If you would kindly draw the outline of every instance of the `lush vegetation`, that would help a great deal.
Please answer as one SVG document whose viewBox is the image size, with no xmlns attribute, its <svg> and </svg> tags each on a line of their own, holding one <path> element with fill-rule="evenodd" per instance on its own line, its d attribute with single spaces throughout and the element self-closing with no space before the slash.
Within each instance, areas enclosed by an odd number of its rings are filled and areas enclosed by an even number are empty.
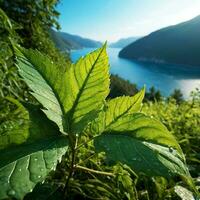
<svg viewBox="0 0 200 200">
<path fill-rule="evenodd" d="M 46 57 L 37 51 L 30 50 L 14 47 L 17 57 L 17 64 L 20 74 L 32 91 L 32 94 L 40 103 L 42 107 L 25 103 L 25 106 L 29 112 L 29 117 L 31 124 L 26 131 L 18 132 L 17 148 L 10 139 L 11 135 L 4 134 L 4 143 L 2 143 L 0 174 L 2 187 L 0 191 L 0 198 L 6 198 L 13 197 L 21 199 L 34 188 L 36 184 L 44 181 L 46 177 L 51 171 L 56 169 L 57 163 L 61 161 L 64 155 L 67 174 L 66 180 L 62 189 L 62 198 L 70 198 L 69 186 L 73 177 L 77 170 L 80 170 L 104 176 L 116 176 L 111 172 L 98 170 L 81 165 L 80 157 L 85 156 L 83 152 L 79 157 L 78 152 L 81 147 L 89 144 L 93 146 L 94 151 L 93 155 L 98 157 L 100 152 L 105 152 L 107 156 L 102 158 L 107 164 L 112 165 L 119 163 L 126 165 L 138 175 L 142 174 L 147 177 L 163 177 L 169 179 L 176 176 L 180 176 L 193 191 L 196 196 L 198 193 L 187 168 L 184 155 L 178 143 L 170 132 L 158 121 L 141 113 L 141 105 L 144 95 L 144 89 L 132 97 L 120 97 L 106 101 L 105 100 L 109 92 L 108 58 L 106 53 L 105 46 L 79 60 L 76 64 L 73 64 L 64 71 L 54 64 Z M 129 195 L 129 199 L 138 199 L 136 192 Z M 37 111 L 40 107 L 46 115 Z M 10 130 L 11 134 L 16 135 L 15 130 Z M 92 155 L 87 155 L 86 160 Z M 45 131 L 42 135 L 39 133 Z"/>
<path fill-rule="evenodd" d="M 45 3 L 24 0 L 22 9 L 21 1 L 0 1 L 0 6 L 4 9 L 0 11 L 0 74 L 1 78 L 0 93 L 0 199 L 63 199 L 109 199 L 140 200 L 158 199 L 163 200 L 198 199 L 198 190 L 200 186 L 199 175 L 200 157 L 199 153 L 200 131 L 200 95 L 198 90 L 191 94 L 191 99 L 186 101 L 182 97 L 181 93 L 177 90 L 167 99 L 163 98 L 159 92 L 152 88 L 144 94 L 144 89 L 139 92 L 137 86 L 114 75 L 110 77 L 111 84 L 109 89 L 108 61 L 105 46 L 81 59 L 75 64 L 70 64 L 68 56 L 61 53 L 56 49 L 48 34 L 50 26 L 58 24 L 55 21 L 58 14 L 55 9 L 56 1 L 44 1 Z M 20 13 L 26 11 L 31 16 L 36 17 L 32 26 L 31 38 L 25 33 L 30 30 L 26 21 Z M 39 50 L 27 50 L 18 46 L 18 44 L 24 47 Z M 36 42 L 26 42 L 30 39 Z M 15 65 L 19 68 L 20 76 Z M 145 101 L 142 106 L 143 96 Z M 6 6 L 12 4 L 12 8 Z M 38 25 L 40 31 L 36 31 Z M 50 11 L 46 12 L 47 7 Z"/>
<path fill-rule="evenodd" d="M 144 61 L 161 62 L 165 62 L 179 64 L 199 66 L 200 64 L 200 56 L 199 58 L 200 44 L 199 36 L 200 32 L 199 30 L 200 22 L 200 15 L 192 20 L 168 27 L 162 29 L 154 32 L 144 37 L 129 45 L 120 51 L 119 56 L 126 58 L 143 60 Z"/>
</svg>

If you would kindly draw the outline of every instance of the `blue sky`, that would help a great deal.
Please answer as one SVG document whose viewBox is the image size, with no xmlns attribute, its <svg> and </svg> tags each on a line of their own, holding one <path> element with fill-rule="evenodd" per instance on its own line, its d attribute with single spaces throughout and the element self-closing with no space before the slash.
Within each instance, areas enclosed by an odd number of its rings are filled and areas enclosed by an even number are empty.
<svg viewBox="0 0 200 200">
<path fill-rule="evenodd" d="M 200 14 L 200 0 L 61 0 L 61 2 L 58 6 L 58 10 L 61 14 L 59 20 L 63 31 L 85 37 L 102 41 L 116 41 L 117 39 L 132 36 L 142 36 L 160 28 L 170 25 L 176 24 L 180 22 L 188 20 Z"/>
</svg>

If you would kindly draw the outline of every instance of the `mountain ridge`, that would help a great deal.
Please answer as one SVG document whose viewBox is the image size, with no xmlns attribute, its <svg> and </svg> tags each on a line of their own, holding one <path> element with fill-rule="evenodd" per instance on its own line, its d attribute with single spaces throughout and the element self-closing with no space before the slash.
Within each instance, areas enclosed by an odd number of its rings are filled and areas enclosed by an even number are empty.
<svg viewBox="0 0 200 200">
<path fill-rule="evenodd" d="M 71 50 L 85 48 L 97 48 L 102 46 L 102 43 L 98 41 L 87 38 L 82 37 L 82 36 L 71 34 L 64 32 L 56 31 L 52 29 L 49 31 L 50 35 L 50 36 L 54 42 L 57 48 L 58 48 L 63 51 L 67 50 Z"/>
<path fill-rule="evenodd" d="M 123 48 L 140 38 L 139 36 L 134 36 L 132 37 L 122 38 L 118 40 L 115 42 L 110 43 L 109 46 L 109 47 L 114 48 Z"/>
<path fill-rule="evenodd" d="M 194 18 L 190 20 L 180 23 L 176 25 L 169 26 L 153 32 L 146 36 L 137 40 L 121 50 L 119 53 L 119 57 L 131 59 L 135 59 L 144 61 L 157 62 L 162 62 L 178 64 L 191 65 L 200 66 L 200 24 L 200 14 Z"/>
</svg>

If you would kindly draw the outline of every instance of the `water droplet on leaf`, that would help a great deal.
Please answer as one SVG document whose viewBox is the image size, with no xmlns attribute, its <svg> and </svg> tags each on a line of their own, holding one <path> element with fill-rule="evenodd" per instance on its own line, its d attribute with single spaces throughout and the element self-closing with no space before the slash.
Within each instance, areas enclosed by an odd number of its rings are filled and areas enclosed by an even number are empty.
<svg viewBox="0 0 200 200">
<path fill-rule="evenodd" d="M 172 153 L 173 153 L 174 149 L 171 147 L 169 147 L 169 152 Z"/>
<path fill-rule="evenodd" d="M 12 189 L 10 190 L 9 190 L 7 194 L 10 196 L 14 196 L 15 195 L 15 191 Z"/>
</svg>

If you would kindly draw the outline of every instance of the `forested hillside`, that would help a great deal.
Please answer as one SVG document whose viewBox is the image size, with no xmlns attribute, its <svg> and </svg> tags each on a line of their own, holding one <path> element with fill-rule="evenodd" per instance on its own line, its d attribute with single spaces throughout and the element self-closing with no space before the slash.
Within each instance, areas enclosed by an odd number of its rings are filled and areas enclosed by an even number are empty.
<svg viewBox="0 0 200 200">
<path fill-rule="evenodd" d="M 65 50 L 87 48 L 97 48 L 101 46 L 102 44 L 101 42 L 86 38 L 78 36 L 79 35 L 73 35 L 68 33 L 56 31 L 51 29 L 50 31 L 50 35 L 57 48 L 59 48 L 61 50 Z"/>
<path fill-rule="evenodd" d="M 119 56 L 124 58 L 135 59 L 143 61 L 160 62 L 165 62 L 169 63 L 189 65 L 200 66 L 200 37 L 199 39 L 200 31 L 199 27 L 200 25 L 200 16 L 198 16 L 193 19 L 176 25 L 167 27 L 156 31 L 144 37 L 129 45 L 120 51 Z"/>
<path fill-rule="evenodd" d="M 110 44 L 109 46 L 113 48 L 123 48 L 134 42 L 140 38 L 141 37 L 127 37 L 129 38 L 124 38 L 120 39 L 117 41 Z"/>
</svg>

